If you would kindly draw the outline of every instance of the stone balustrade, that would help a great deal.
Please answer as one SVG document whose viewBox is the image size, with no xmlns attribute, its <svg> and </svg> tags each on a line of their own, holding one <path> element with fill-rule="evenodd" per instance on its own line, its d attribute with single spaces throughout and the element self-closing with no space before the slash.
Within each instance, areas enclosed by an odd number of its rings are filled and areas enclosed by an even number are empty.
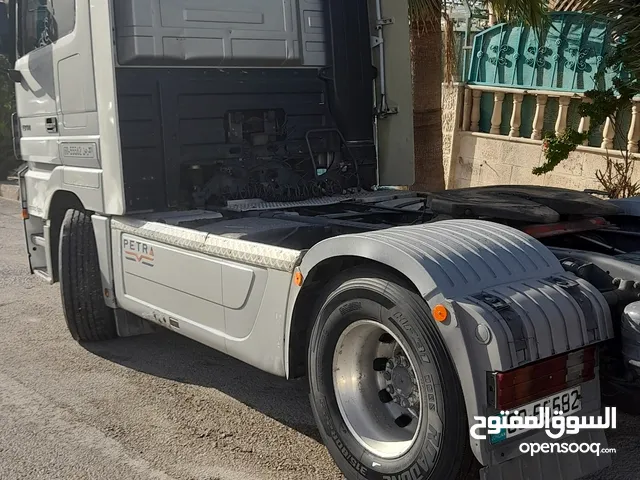
<svg viewBox="0 0 640 480">
<path fill-rule="evenodd" d="M 443 86 L 443 163 L 447 188 L 503 184 L 541 185 L 577 189 L 602 189 L 595 173 L 606 168 L 605 156 L 621 160 L 620 149 L 626 147 L 639 161 L 640 119 L 640 98 L 635 98 L 631 108 L 617 116 L 618 128 L 610 122 L 600 127 L 597 132 L 591 132 L 590 138 L 550 173 L 539 176 L 533 174 L 532 170 L 545 162 L 541 141 L 548 131 L 560 133 L 570 127 L 582 132 L 589 132 L 591 124 L 589 117 L 580 117 L 578 110 L 580 102 L 590 102 L 583 94 L 548 90 L 528 90 L 512 88 L 458 84 L 448 85 Z M 634 168 L 633 181 L 640 181 L 640 168 Z"/>
<path fill-rule="evenodd" d="M 503 130 L 505 96 L 511 94 L 511 111 L 509 128 L 506 137 L 521 137 L 521 128 L 524 122 L 530 122 L 531 129 L 530 140 L 542 140 L 544 133 L 544 124 L 547 107 L 551 99 L 555 99 L 557 103 L 557 114 L 553 129 L 558 136 L 567 130 L 569 110 L 572 100 L 591 101 L 584 94 L 578 93 L 538 90 L 529 91 L 520 89 L 498 87 L 467 85 L 464 92 L 464 102 L 462 116 L 462 131 L 481 132 L 480 122 L 483 116 L 490 117 L 490 126 L 487 133 L 494 135 L 501 135 Z M 624 142 L 630 152 L 635 153 L 639 152 L 640 130 L 640 121 L 639 114 L 640 97 L 635 97 L 631 111 L 628 129 Z M 616 130 L 611 120 L 607 120 L 602 129 L 602 138 L 599 144 L 590 146 L 606 150 L 612 150 L 616 144 Z M 523 103 L 526 96 L 533 96 L 535 100 L 535 111 L 527 118 L 523 118 Z M 482 99 L 484 94 L 491 94 L 494 98 L 491 112 L 482 111 L 483 105 Z M 581 132 L 589 131 L 590 120 L 587 116 L 579 119 L 577 130 Z M 587 140 L 584 145 L 590 145 Z"/>
</svg>

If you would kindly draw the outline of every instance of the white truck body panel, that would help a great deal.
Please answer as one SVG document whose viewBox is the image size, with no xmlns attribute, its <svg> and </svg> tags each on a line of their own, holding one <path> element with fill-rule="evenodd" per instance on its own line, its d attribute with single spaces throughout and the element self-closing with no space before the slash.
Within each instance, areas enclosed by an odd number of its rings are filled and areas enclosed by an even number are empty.
<svg viewBox="0 0 640 480">
<path fill-rule="evenodd" d="M 613 336 L 610 311 L 597 289 L 567 273 L 546 246 L 511 228 L 481 221 L 450 221 L 332 237 L 300 250 L 234 238 L 199 227 L 180 227 L 180 213 L 128 212 L 121 137 L 124 127 L 119 118 L 116 68 L 130 68 L 120 63 L 148 58 L 184 62 L 179 69 L 190 69 L 189 61 L 212 61 L 210 67 L 231 65 L 244 70 L 258 64 L 317 66 L 325 63 L 326 53 L 317 18 L 321 3 L 310 0 L 261 2 L 244 0 L 218 18 L 224 2 L 185 1 L 181 7 L 165 0 L 124 2 L 76 0 L 75 27 L 60 39 L 22 56 L 15 65 L 24 80 L 17 88 L 21 133 L 21 151 L 28 168 L 21 180 L 31 267 L 53 282 L 57 255 L 53 217 L 70 207 L 92 211 L 105 299 L 108 306 L 132 313 L 281 377 L 291 374 L 291 347 L 307 340 L 297 337 L 293 324 L 302 284 L 295 278 L 309 278 L 324 261 L 347 257 L 374 263 L 404 275 L 430 307 L 444 303 L 452 314 L 451 322 L 437 325 L 462 381 L 468 419 L 492 412 L 486 392 L 486 372 L 513 369 L 544 358 L 604 341 Z M 376 119 L 380 183 L 414 184 L 413 119 L 409 46 L 408 2 L 404 0 L 372 0 L 372 30 L 377 30 L 383 18 L 391 20 L 377 41 L 384 54 L 375 60 L 383 72 L 383 81 L 376 84 L 396 113 Z M 470 444 L 488 479 L 514 478 L 513 471 L 528 471 L 532 476 L 573 478 L 603 468 L 611 459 L 604 455 L 590 464 L 573 464 L 558 454 L 552 463 L 528 467 L 513 442 L 495 446 L 475 440 Z M 600 409 L 598 376 L 583 384 L 583 412 L 592 414 Z M 389 193 L 379 192 L 362 196 L 340 197 L 340 201 L 374 202 Z M 489 295 L 510 306 L 507 317 L 483 298 Z M 57 195 L 71 195 L 81 204 L 56 204 Z M 580 437 L 606 445 L 603 432 Z M 153 177 L 157 172 L 144 170 L 141 175 Z M 184 218 L 193 220 L 193 212 L 184 212 Z M 543 432 L 526 438 L 541 439 Z"/>
<path fill-rule="evenodd" d="M 286 376 L 285 363 L 285 327 L 290 290 L 292 286 L 293 270 L 298 263 L 302 252 L 216 236 L 180 227 L 126 218 L 114 218 L 112 224 L 113 264 L 115 293 L 119 306 L 145 319 L 161 325 L 280 376 Z"/>
</svg>

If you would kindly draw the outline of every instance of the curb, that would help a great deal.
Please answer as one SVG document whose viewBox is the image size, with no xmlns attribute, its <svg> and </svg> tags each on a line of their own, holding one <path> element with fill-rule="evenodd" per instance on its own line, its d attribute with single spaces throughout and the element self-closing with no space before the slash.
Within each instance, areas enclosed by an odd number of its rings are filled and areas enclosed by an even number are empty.
<svg viewBox="0 0 640 480">
<path fill-rule="evenodd" d="M 19 186 L 13 182 L 0 182 L 0 197 L 3 198 L 14 201 L 19 201 Z"/>
</svg>

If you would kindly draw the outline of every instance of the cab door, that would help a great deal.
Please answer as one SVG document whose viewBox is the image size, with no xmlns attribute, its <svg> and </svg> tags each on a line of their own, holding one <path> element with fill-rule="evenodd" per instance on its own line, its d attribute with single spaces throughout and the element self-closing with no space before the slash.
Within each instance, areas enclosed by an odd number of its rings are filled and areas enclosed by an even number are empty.
<svg viewBox="0 0 640 480">
<path fill-rule="evenodd" d="M 29 191 L 30 174 L 42 170 L 41 175 L 31 174 L 33 182 L 60 165 L 72 167 L 95 169 L 100 168 L 98 145 L 98 122 L 91 40 L 89 0 L 18 0 L 18 59 L 15 67 L 20 73 L 22 78 L 16 89 L 16 105 L 20 121 L 21 137 L 20 147 L 22 159 L 30 164 L 30 171 L 27 175 L 27 187 Z M 36 211 L 43 207 L 43 198 L 32 198 L 28 200 Z M 78 177 L 65 172 L 64 180 Z"/>
<path fill-rule="evenodd" d="M 55 87 L 55 69 L 53 55 L 54 22 L 51 12 L 51 7 L 46 0 L 18 0 L 18 58 L 15 68 L 20 74 L 21 79 L 16 88 L 16 109 L 20 120 L 21 154 L 24 161 L 37 164 L 55 165 L 60 163 L 57 150 L 58 140 L 58 112 Z M 32 165 L 36 168 L 40 165 Z"/>
</svg>

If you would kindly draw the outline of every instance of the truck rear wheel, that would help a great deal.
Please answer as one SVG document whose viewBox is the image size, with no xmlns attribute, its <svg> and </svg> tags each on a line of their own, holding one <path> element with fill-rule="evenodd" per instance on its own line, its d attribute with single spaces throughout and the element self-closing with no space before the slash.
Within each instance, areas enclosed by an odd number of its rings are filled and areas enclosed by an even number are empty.
<svg viewBox="0 0 640 480">
<path fill-rule="evenodd" d="M 63 309 L 68 328 L 73 338 L 77 341 L 91 342 L 111 339 L 117 336 L 113 311 L 107 307 L 104 301 L 96 242 L 90 214 L 77 210 L 68 210 L 62 222 L 59 245 L 59 271 L 60 285 Z"/>
<path fill-rule="evenodd" d="M 397 279 L 371 270 L 356 269 L 345 273 L 330 286 L 319 310 L 310 338 L 308 365 L 312 408 L 326 446 L 347 479 L 404 480 L 432 479 L 443 480 L 467 478 L 477 466 L 469 446 L 469 433 L 461 387 L 452 361 L 423 299 Z"/>
</svg>

